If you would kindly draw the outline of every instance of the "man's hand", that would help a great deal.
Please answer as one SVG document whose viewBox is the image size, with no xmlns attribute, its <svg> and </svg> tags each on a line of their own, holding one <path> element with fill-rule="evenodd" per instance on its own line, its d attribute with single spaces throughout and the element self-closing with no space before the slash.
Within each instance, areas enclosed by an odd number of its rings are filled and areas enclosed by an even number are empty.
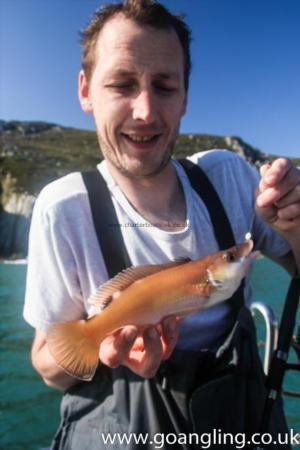
<svg viewBox="0 0 300 450">
<path fill-rule="evenodd" d="M 280 158 L 275 160 L 272 164 L 266 164 L 261 167 L 261 180 L 257 192 L 256 205 L 259 213 L 263 219 L 289 242 L 294 255 L 294 259 L 298 266 L 298 270 L 300 270 L 300 169 L 294 166 L 290 160 L 284 158 Z"/>
<path fill-rule="evenodd" d="M 154 327 L 147 327 L 140 335 L 137 328 L 133 326 L 128 326 L 105 339 L 100 346 L 99 357 L 102 363 L 112 368 L 122 365 L 126 366 L 135 373 L 145 378 L 152 378 L 156 373 L 162 361 L 168 358 L 174 349 L 177 341 L 179 324 L 177 320 L 174 316 L 170 316 L 162 321 L 161 325 Z"/>
<path fill-rule="evenodd" d="M 257 208 L 262 218 L 276 230 L 289 240 L 295 235 L 300 238 L 300 171 L 290 160 L 283 158 L 279 158 L 271 164 L 266 164 L 261 167 L 261 180 L 258 189 L 256 203 L 257 201 Z"/>
</svg>

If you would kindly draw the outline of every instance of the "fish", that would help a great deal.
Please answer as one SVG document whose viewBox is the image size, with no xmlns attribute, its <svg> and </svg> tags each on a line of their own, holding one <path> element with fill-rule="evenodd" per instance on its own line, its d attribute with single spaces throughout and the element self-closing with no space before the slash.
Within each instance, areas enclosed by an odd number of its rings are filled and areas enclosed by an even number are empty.
<svg viewBox="0 0 300 450">
<path fill-rule="evenodd" d="M 230 298 L 238 288 L 242 280 L 259 252 L 252 252 L 253 246 L 253 240 L 246 241 L 224 251 L 217 252 L 200 259 L 192 260 L 188 258 L 183 258 L 163 264 L 151 264 L 132 267 L 121 272 L 113 278 L 102 285 L 88 300 L 94 309 L 94 314 L 86 319 L 54 323 L 50 325 L 46 333 L 46 341 L 50 352 L 59 367 L 72 376 L 85 381 L 92 380 L 99 363 L 99 350 L 101 342 L 109 335 L 127 325 L 134 325 L 142 329 L 148 326 L 159 324 L 164 318 L 173 315 L 183 318 L 192 313 L 204 310 Z"/>
</svg>

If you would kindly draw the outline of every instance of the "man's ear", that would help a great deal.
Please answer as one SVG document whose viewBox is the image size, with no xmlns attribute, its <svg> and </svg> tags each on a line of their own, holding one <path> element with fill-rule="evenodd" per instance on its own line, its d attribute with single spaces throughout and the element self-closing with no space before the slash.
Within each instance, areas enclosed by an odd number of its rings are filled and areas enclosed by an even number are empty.
<svg viewBox="0 0 300 450">
<path fill-rule="evenodd" d="M 78 95 L 82 110 L 86 113 L 92 113 L 93 111 L 92 104 L 90 100 L 89 93 L 89 86 L 87 81 L 86 76 L 83 70 L 82 69 L 79 73 L 78 86 Z"/>
</svg>

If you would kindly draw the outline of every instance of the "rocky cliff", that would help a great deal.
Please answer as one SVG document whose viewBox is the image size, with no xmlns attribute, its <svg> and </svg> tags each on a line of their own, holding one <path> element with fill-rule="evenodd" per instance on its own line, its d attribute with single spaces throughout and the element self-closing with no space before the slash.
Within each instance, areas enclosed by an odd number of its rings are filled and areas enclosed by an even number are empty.
<svg viewBox="0 0 300 450">
<path fill-rule="evenodd" d="M 41 122 L 28 122 L 12 121 L 8 122 L 0 120 L 0 181 L 2 188 L 0 204 L 0 258 L 19 257 L 24 257 L 27 253 L 28 232 L 33 204 L 38 193 L 45 184 L 72 171 L 83 170 L 88 170 L 94 167 L 101 159 L 95 133 L 90 131 L 62 127 L 56 124 Z M 261 165 L 267 158 L 263 153 L 247 144 L 237 137 L 228 137 L 194 134 L 179 136 L 176 146 L 175 157 L 183 157 L 196 152 L 216 148 L 225 148 L 238 153 L 251 163 L 257 166 Z"/>
<path fill-rule="evenodd" d="M 2 181 L 0 184 L 0 259 L 5 258 L 16 259 L 23 258 L 27 255 L 28 243 L 28 237 L 31 215 L 35 198 L 33 195 L 14 191 L 16 182 L 16 180 L 11 178 L 11 175 L 8 173 L 2 177 Z"/>
</svg>

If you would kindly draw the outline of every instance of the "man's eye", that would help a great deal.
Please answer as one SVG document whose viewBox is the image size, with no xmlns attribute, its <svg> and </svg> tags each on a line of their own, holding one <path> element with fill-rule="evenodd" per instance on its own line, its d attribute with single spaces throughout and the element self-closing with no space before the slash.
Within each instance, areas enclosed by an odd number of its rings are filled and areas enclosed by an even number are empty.
<svg viewBox="0 0 300 450">
<path fill-rule="evenodd" d="M 112 89 L 123 91 L 124 91 L 128 90 L 133 89 L 133 84 L 129 83 L 115 83 L 107 86 L 108 87 Z"/>
<path fill-rule="evenodd" d="M 176 88 L 168 86 L 165 86 L 160 85 L 156 86 L 156 89 L 161 92 L 164 93 L 169 94 L 167 93 L 172 93 L 176 91 Z"/>
</svg>

